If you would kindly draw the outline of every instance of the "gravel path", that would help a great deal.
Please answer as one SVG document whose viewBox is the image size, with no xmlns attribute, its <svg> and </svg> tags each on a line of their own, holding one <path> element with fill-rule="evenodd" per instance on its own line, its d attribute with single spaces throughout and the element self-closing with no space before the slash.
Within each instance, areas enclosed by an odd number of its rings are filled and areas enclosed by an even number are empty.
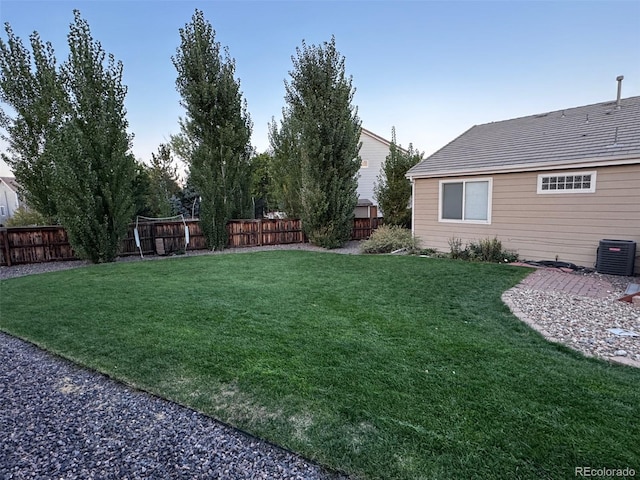
<svg viewBox="0 0 640 480">
<path fill-rule="evenodd" d="M 99 374 L 87 371 L 17 339 L 0 333 L 0 479 L 227 479 L 331 479 L 346 478 L 328 472 L 296 455 L 257 439 L 191 410 L 127 387 Z"/>
</svg>

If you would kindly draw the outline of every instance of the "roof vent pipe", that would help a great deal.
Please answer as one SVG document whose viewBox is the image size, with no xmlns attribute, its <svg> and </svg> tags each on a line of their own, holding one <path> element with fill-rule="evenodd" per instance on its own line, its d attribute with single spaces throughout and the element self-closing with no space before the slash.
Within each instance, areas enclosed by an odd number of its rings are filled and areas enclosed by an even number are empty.
<svg viewBox="0 0 640 480">
<path fill-rule="evenodd" d="M 621 75 L 616 78 L 617 83 L 618 81 L 617 94 L 616 109 L 620 109 L 621 95 L 621 87 L 624 77 L 625 76 Z"/>
</svg>

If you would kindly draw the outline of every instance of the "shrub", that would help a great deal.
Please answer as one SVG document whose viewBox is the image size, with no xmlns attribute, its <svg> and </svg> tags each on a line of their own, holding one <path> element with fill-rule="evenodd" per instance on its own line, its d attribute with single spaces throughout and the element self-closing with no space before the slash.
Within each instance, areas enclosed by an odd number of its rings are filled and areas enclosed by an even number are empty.
<svg viewBox="0 0 640 480">
<path fill-rule="evenodd" d="M 480 240 L 476 242 L 471 242 L 463 247 L 462 240 L 458 238 L 449 238 L 450 256 L 453 259 L 459 259 L 473 261 L 478 261 L 496 263 L 510 263 L 518 260 L 518 254 L 512 251 L 503 249 L 501 241 L 495 237 Z"/>
<path fill-rule="evenodd" d="M 35 210 L 28 209 L 22 206 L 20 206 L 11 218 L 7 220 L 6 225 L 8 227 L 31 226 L 42 226 L 50 224 L 45 217 Z"/>
<path fill-rule="evenodd" d="M 397 226 L 391 226 L 383 225 L 374 231 L 370 238 L 362 243 L 360 248 L 363 253 L 390 253 L 402 249 L 407 249 L 408 252 L 415 252 L 419 247 L 420 240 L 412 235 L 411 230 Z"/>
<path fill-rule="evenodd" d="M 467 246 L 463 247 L 462 239 L 453 237 L 448 240 L 448 242 L 450 249 L 450 257 L 453 259 L 468 259 L 468 253 Z"/>
<path fill-rule="evenodd" d="M 498 263 L 503 260 L 501 241 L 495 237 L 492 239 L 488 238 L 479 240 L 478 242 L 471 242 L 469 245 L 470 255 L 472 259 L 476 259 L 480 261 Z"/>
</svg>

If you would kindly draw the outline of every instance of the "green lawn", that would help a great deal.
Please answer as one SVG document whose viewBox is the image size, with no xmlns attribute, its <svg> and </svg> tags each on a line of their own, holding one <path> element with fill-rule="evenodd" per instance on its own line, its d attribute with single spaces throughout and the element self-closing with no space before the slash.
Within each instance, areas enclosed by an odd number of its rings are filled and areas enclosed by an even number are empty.
<svg viewBox="0 0 640 480">
<path fill-rule="evenodd" d="M 192 407 L 297 452 L 324 465 L 363 478 L 405 479 L 468 478 L 573 478 L 575 466 L 640 469 L 640 371 L 587 358 L 545 340 L 514 317 L 499 296 L 530 272 L 523 268 L 414 257 L 380 256 L 348 256 L 298 251 L 275 251 L 102 265 L 0 281 L 0 329 L 132 385 Z"/>
</svg>

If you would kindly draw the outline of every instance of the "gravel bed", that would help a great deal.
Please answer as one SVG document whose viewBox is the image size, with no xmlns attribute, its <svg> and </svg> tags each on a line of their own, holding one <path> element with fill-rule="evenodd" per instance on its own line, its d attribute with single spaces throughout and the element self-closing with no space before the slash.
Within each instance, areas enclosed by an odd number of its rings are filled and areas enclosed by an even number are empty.
<svg viewBox="0 0 640 480">
<path fill-rule="evenodd" d="M 623 295 L 629 283 L 640 283 L 640 278 L 593 274 L 574 273 L 568 275 L 588 275 L 606 283 L 610 286 L 603 298 L 576 295 L 560 291 L 545 291 L 517 286 L 505 292 L 501 297 L 516 316 L 538 331 L 550 341 L 561 343 L 588 356 L 592 356 L 633 366 L 640 367 L 640 307 L 618 300 Z M 608 329 L 621 329 L 639 336 L 616 335 Z"/>
<path fill-rule="evenodd" d="M 0 479 L 199 479 L 337 479 L 346 477 L 330 472 L 294 454 L 250 436 L 189 409 L 127 387 L 99 374 L 85 370 L 20 340 L 0 333 Z"/>
</svg>

